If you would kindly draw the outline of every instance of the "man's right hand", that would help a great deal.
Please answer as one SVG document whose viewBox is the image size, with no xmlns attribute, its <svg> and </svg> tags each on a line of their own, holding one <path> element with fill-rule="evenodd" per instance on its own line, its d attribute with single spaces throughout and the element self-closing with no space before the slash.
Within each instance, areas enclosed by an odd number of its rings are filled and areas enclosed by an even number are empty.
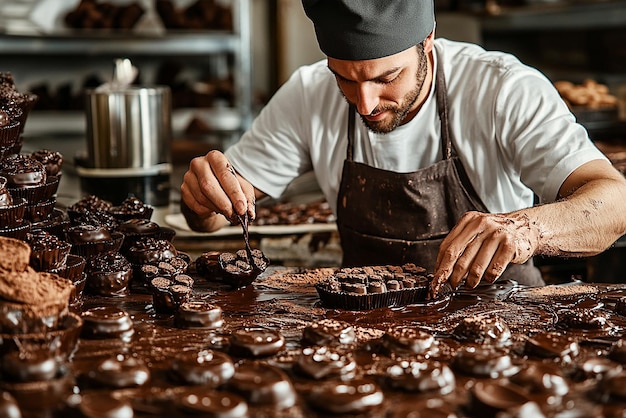
<svg viewBox="0 0 626 418">
<path fill-rule="evenodd" d="M 201 157 L 194 158 L 190 163 L 188 171 L 184 175 L 181 189 L 182 207 L 189 210 L 182 211 L 192 229 L 208 231 L 215 230 L 224 225 L 223 221 L 215 219 L 217 214 L 221 214 L 232 223 L 236 223 L 236 214 L 242 215 L 247 212 L 252 220 L 255 216 L 255 189 L 250 183 L 236 173 L 225 155 L 218 151 L 214 150 Z"/>
</svg>

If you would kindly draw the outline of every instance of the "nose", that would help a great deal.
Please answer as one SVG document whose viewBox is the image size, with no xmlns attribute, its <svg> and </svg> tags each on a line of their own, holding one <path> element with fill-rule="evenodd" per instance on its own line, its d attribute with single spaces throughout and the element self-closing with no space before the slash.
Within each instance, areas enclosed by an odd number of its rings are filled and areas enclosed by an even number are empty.
<svg viewBox="0 0 626 418">
<path fill-rule="evenodd" d="M 357 93 L 356 101 L 355 105 L 357 110 L 359 114 L 364 115 L 370 115 L 377 106 L 379 102 L 379 98 L 378 91 L 375 85 L 369 82 L 365 82 L 358 85 L 356 93 Z"/>
</svg>

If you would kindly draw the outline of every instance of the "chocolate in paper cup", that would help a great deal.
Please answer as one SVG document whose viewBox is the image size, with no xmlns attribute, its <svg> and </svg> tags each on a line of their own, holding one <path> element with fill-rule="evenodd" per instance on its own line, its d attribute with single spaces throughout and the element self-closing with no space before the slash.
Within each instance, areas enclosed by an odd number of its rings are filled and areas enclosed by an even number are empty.
<svg viewBox="0 0 626 418">
<path fill-rule="evenodd" d="M 120 249 L 124 239 L 124 234 L 117 232 L 110 232 L 111 239 L 98 241 L 76 243 L 72 245 L 71 253 L 77 255 L 87 258 L 95 257 L 96 256 L 107 253 L 116 252 Z"/>
<path fill-rule="evenodd" d="M 24 219 L 21 223 L 12 226 L 0 227 L 0 236 L 8 237 L 18 239 L 24 241 L 31 229 L 31 225 L 30 221 Z"/>
<path fill-rule="evenodd" d="M 5 147 L 10 150 L 19 140 L 20 136 L 20 128 L 21 126 L 19 121 L 12 121 L 7 125 L 0 127 L 0 147 Z"/>
<path fill-rule="evenodd" d="M 0 228 L 15 226 L 19 225 L 23 222 L 26 209 L 26 200 L 22 198 L 16 198 L 11 205 L 0 207 Z"/>
<path fill-rule="evenodd" d="M 44 184 L 33 186 L 16 187 L 14 186 L 7 186 L 7 188 L 14 199 L 19 198 L 24 198 L 31 205 L 32 205 L 51 199 L 55 194 L 58 188 L 59 182 L 59 178 L 56 176 L 48 176 Z"/>
<path fill-rule="evenodd" d="M 56 198 L 50 198 L 50 199 L 36 203 L 26 205 L 25 215 L 24 215 L 27 220 L 31 221 L 31 223 L 41 222 L 47 219 L 52 212 L 56 204 Z"/>
<path fill-rule="evenodd" d="M 322 283 L 315 286 L 321 301 L 324 307 L 332 309 L 340 309 L 361 311 L 387 307 L 395 307 L 404 306 L 424 301 L 428 292 L 428 286 L 419 286 L 415 287 L 389 291 L 381 293 L 359 294 L 337 291 L 328 290 Z"/>
<path fill-rule="evenodd" d="M 33 306 L 29 304 L 13 302 L 3 301 L 0 304 L 0 332 L 7 334 L 24 334 L 40 332 L 47 332 L 57 328 L 60 320 L 68 313 L 67 303 L 57 302 L 44 304 L 40 304 Z"/>
<path fill-rule="evenodd" d="M 64 265 L 59 267 L 48 270 L 50 272 L 56 274 L 73 282 L 75 282 L 81 279 L 86 265 L 86 261 L 84 257 L 78 255 L 72 254 L 68 254 Z"/>
<path fill-rule="evenodd" d="M 49 247 L 38 249 L 31 247 L 30 266 L 37 271 L 45 271 L 49 272 L 51 270 L 60 268 L 65 265 L 67 258 L 71 248 L 71 244 L 67 242 L 60 242 L 58 247 L 51 248 Z"/>
</svg>

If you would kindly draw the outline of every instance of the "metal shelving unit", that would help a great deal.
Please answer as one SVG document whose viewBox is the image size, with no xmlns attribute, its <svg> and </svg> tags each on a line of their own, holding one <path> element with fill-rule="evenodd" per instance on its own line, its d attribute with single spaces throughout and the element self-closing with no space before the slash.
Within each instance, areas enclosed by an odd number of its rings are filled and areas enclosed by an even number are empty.
<svg viewBox="0 0 626 418">
<path fill-rule="evenodd" d="M 233 22 L 233 31 L 168 31 L 163 34 L 124 33 L 113 31 L 62 31 L 53 34 L 33 35 L 0 33 L 0 59 L 4 61 L 3 67 L 9 66 L 10 60 L 35 59 L 42 64 L 41 75 L 45 79 L 45 61 L 58 61 L 62 58 L 73 57 L 84 60 L 107 58 L 111 59 L 123 56 L 150 59 L 183 57 L 200 59 L 218 54 L 233 54 L 232 74 L 234 81 L 235 109 L 226 109 L 231 125 L 233 112 L 239 115 L 239 124 L 242 131 L 249 127 L 252 119 L 252 106 L 250 10 L 249 0 L 232 0 Z M 74 120 L 85 116 L 79 111 L 39 111 L 34 111 L 29 118 L 27 128 L 38 132 L 42 129 L 50 129 L 50 121 L 67 117 L 67 123 L 54 123 L 51 128 L 61 129 L 63 127 L 74 129 L 82 127 L 82 120 Z M 174 112 L 174 117 L 188 114 L 194 109 L 184 109 Z M 207 108 L 212 118 L 219 118 L 220 112 Z M 73 64 L 70 60 L 67 64 L 68 72 L 73 71 Z M 38 123 L 39 118 L 44 125 L 39 128 Z"/>
</svg>

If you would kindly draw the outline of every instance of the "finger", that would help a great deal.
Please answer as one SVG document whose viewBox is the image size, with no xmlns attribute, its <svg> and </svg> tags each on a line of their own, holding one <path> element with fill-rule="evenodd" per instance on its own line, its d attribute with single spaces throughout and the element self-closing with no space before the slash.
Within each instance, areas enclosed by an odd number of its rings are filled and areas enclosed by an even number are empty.
<svg viewBox="0 0 626 418">
<path fill-rule="evenodd" d="M 253 186 L 247 181 L 239 176 L 240 178 L 240 182 L 243 192 L 246 197 L 248 211 L 248 215 L 252 221 L 256 218 L 256 201 L 255 190 Z"/>
<path fill-rule="evenodd" d="M 210 210 L 224 214 L 228 218 L 232 217 L 233 210 L 231 201 L 222 187 L 215 175 L 208 159 L 208 153 L 206 156 L 194 158 L 190 163 L 190 168 L 184 177 L 184 183 L 188 192 L 192 195 L 197 205 L 205 207 L 204 211 Z M 185 200 L 191 210 L 196 210 L 192 202 Z"/>
<path fill-rule="evenodd" d="M 471 266 L 474 264 L 476 256 L 479 252 L 482 244 L 481 233 L 474 233 L 470 240 L 466 243 L 463 251 L 455 261 L 451 275 L 449 280 L 452 287 L 456 289 L 463 279 L 467 279 L 469 275 Z"/>
<path fill-rule="evenodd" d="M 201 190 L 195 173 L 191 171 L 186 172 L 183 178 L 183 182 L 180 188 L 182 201 L 186 204 L 186 206 L 201 217 L 206 217 L 217 211 L 217 209 Z"/>
<path fill-rule="evenodd" d="M 222 201 L 216 202 L 214 199 L 213 201 L 219 209 L 223 210 L 222 213 L 230 219 L 234 218 L 235 213 L 240 215 L 245 213 L 248 208 L 248 201 L 242 189 L 238 176 L 234 174 L 232 166 L 226 157 L 220 151 L 211 151 L 206 156 L 214 176 L 218 181 L 221 188 L 228 198 L 228 203 Z M 216 196 L 221 197 L 219 193 Z"/>
<path fill-rule="evenodd" d="M 499 245 L 497 250 L 484 274 L 483 278 L 486 282 L 491 283 L 495 283 L 501 276 L 514 257 L 514 254 L 508 246 Z"/>
<path fill-rule="evenodd" d="M 468 289 L 472 289 L 476 288 L 484 277 L 485 273 L 490 267 L 495 254 L 497 253 L 499 247 L 498 242 L 490 239 L 480 240 L 480 247 L 473 260 L 469 268 L 465 287 Z"/>
</svg>

